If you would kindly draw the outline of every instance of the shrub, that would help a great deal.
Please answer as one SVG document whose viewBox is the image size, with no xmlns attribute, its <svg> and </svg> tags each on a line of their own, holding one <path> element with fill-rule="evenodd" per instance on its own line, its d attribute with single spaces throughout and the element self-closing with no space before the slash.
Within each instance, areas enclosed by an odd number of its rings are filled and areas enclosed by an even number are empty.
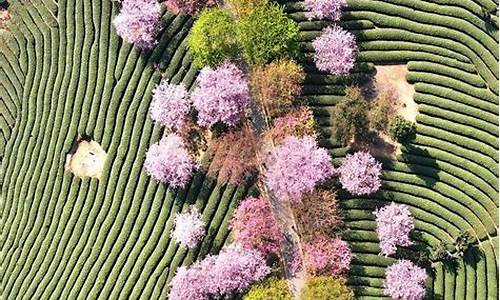
<svg viewBox="0 0 500 300">
<path fill-rule="evenodd" d="M 311 240 L 320 235 L 331 235 L 333 230 L 341 223 L 341 219 L 335 193 L 327 190 L 320 190 L 305 194 L 301 202 L 294 202 L 292 206 L 293 211 L 297 224 L 299 234 L 303 240 Z"/>
<path fill-rule="evenodd" d="M 333 21 L 339 21 L 341 17 L 342 13 L 342 8 L 347 7 L 347 0 L 304 0 L 304 6 L 307 11 L 305 15 L 310 20 L 315 18 L 320 20 L 325 19 Z"/>
<path fill-rule="evenodd" d="M 251 65 L 255 65 L 264 64 L 276 59 L 287 57 L 293 58 L 298 52 L 299 27 L 292 19 L 288 18 L 281 7 L 275 4 L 269 4 L 264 6 L 260 6 L 254 9 L 251 13 L 242 16 L 237 25 L 236 33 L 239 42 L 242 48 L 243 56 L 246 62 Z"/>
<path fill-rule="evenodd" d="M 369 134 L 369 122 L 367 117 L 367 113 L 369 108 L 368 102 L 362 97 L 358 97 L 356 98 L 345 98 L 338 103 L 334 108 L 331 115 L 332 133 L 332 137 L 334 138 L 343 145 L 347 145 L 354 140 L 366 140 Z"/>
<path fill-rule="evenodd" d="M 174 220 L 174 229 L 171 234 L 172 239 L 173 238 L 182 245 L 188 248 L 194 248 L 205 235 L 205 223 L 201 219 L 201 215 L 197 209 L 193 206 L 191 206 L 189 211 L 181 214 L 177 213 Z"/>
<path fill-rule="evenodd" d="M 378 91 L 378 94 L 373 103 L 369 113 L 370 128 L 382 132 L 386 133 L 389 126 L 389 122 L 392 117 L 396 114 L 399 107 L 398 98 L 398 94 L 396 90 L 391 88 L 385 88 Z"/>
<path fill-rule="evenodd" d="M 309 277 L 306 281 L 304 286 L 301 291 L 300 299 L 303 300 L 354 300 L 354 294 L 352 290 L 346 285 L 346 280 L 342 278 L 324 277 Z"/>
<path fill-rule="evenodd" d="M 340 175 L 340 182 L 343 188 L 350 192 L 352 194 L 358 196 L 371 194 L 377 191 L 381 185 L 381 180 L 380 178 L 382 167 L 381 163 L 375 160 L 376 159 L 367 152 L 358 151 L 355 154 L 347 154 L 338 170 Z"/>
<path fill-rule="evenodd" d="M 406 120 L 399 116 L 397 116 L 391 120 L 390 124 L 389 133 L 391 138 L 396 141 L 403 143 L 415 138 L 416 130 L 416 126 L 413 122 Z"/>
<path fill-rule="evenodd" d="M 280 245 L 282 237 L 280 228 L 269 204 L 269 200 L 262 197 L 258 198 L 248 197 L 240 203 L 233 216 L 231 224 L 236 242 L 246 249 L 254 249 L 265 255 L 272 253 L 278 253 L 280 249 Z"/>
<path fill-rule="evenodd" d="M 318 70 L 328 72 L 335 75 L 347 75 L 354 66 L 357 49 L 356 40 L 354 35 L 334 24 L 333 26 L 325 28 L 321 33 L 312 43 L 315 53 L 314 61 Z"/>
<path fill-rule="evenodd" d="M 141 49 L 151 49 L 157 44 L 156 37 L 162 28 L 161 17 L 161 6 L 154 0 L 124 0 L 119 13 L 113 21 L 115 27 L 118 35 L 122 37 L 126 42 L 134 44 L 137 47 Z"/>
<path fill-rule="evenodd" d="M 287 138 L 271 152 L 266 161 L 267 170 L 266 179 L 266 183 L 272 193 L 277 197 L 282 200 L 286 199 L 299 201 L 304 193 L 312 191 L 317 184 L 325 181 L 331 177 L 335 171 L 329 153 L 324 149 L 318 147 L 317 142 L 311 137 L 307 136 L 302 138 L 290 137 Z"/>
<path fill-rule="evenodd" d="M 266 132 L 264 136 L 267 139 L 273 141 L 274 144 L 281 144 L 286 137 L 293 136 L 299 138 L 310 136 L 316 137 L 315 127 L 315 123 L 312 111 L 307 106 L 302 106 L 297 109 L 292 111 L 281 117 L 276 118 L 273 123 L 273 127 Z"/>
<path fill-rule="evenodd" d="M 293 295 L 290 290 L 287 281 L 283 279 L 270 278 L 259 284 L 254 285 L 250 290 L 243 298 L 243 300 L 293 300 Z"/>
<path fill-rule="evenodd" d="M 267 0 L 228 0 L 224 2 L 227 3 L 229 8 L 234 15 L 237 16 L 241 16 L 246 15 L 252 12 L 259 7 L 267 5 L 269 1 Z"/>
<path fill-rule="evenodd" d="M 168 128 L 169 129 L 180 129 L 185 125 L 187 116 L 191 107 L 191 102 L 186 89 L 183 84 L 178 85 L 170 84 L 165 80 L 162 80 L 155 88 L 153 91 L 152 101 L 150 110 L 151 112 L 151 118 L 159 124 Z"/>
<path fill-rule="evenodd" d="M 188 152 L 185 148 L 182 139 L 176 134 L 172 133 L 167 136 L 162 138 L 157 144 L 153 144 L 147 152 L 144 164 L 147 174 L 154 177 L 157 180 L 163 183 L 169 183 L 174 187 L 184 187 L 189 181 L 196 167 L 195 163 L 190 157 Z"/>
<path fill-rule="evenodd" d="M 235 38 L 235 22 L 228 12 L 221 8 L 211 8 L 203 11 L 195 22 L 187 39 L 188 46 L 193 56 L 193 61 L 194 65 L 201 68 L 208 65 L 215 66 L 227 59 L 234 59 L 239 53 L 237 41 Z"/>
<path fill-rule="evenodd" d="M 207 130 L 198 126 L 195 121 L 190 118 L 187 118 L 184 124 L 177 132 L 178 135 L 182 137 L 186 149 L 192 157 L 198 158 L 206 151 L 208 147 L 206 138 Z"/>
<path fill-rule="evenodd" d="M 381 253 L 386 256 L 394 254 L 396 251 L 396 246 L 409 246 L 413 244 L 409 236 L 410 232 L 414 229 L 413 218 L 408 208 L 404 205 L 399 205 L 392 202 L 392 203 L 378 210 L 375 210 L 374 215 L 376 216 L 377 232 L 380 242 Z"/>
<path fill-rule="evenodd" d="M 242 71 L 232 63 L 226 62 L 213 70 L 211 67 L 206 67 L 201 70 L 197 80 L 197 86 L 192 93 L 191 97 L 194 105 L 198 112 L 198 125 L 206 127 L 212 127 L 216 122 L 221 122 L 229 126 L 234 126 L 240 121 L 242 113 L 249 103 L 250 99 L 249 91 L 246 79 Z"/>
<path fill-rule="evenodd" d="M 419 267 L 407 260 L 399 260 L 398 262 L 390 266 L 386 271 L 386 278 L 383 285 L 384 287 L 384 294 L 398 300 L 419 300 L 424 298 L 426 291 L 423 285 L 427 277 L 427 275 L 424 269 Z"/>
<path fill-rule="evenodd" d="M 185 267 L 179 267 L 175 275 L 170 283 L 171 289 L 169 297 L 170 300 L 204 300 L 224 298 L 229 298 L 235 294 L 243 292 L 252 284 L 261 280 L 271 272 L 270 268 L 266 265 L 265 260 L 257 251 L 246 250 L 235 245 L 231 245 L 221 251 L 218 255 L 212 256 L 210 255 L 201 261 L 195 263 L 188 269 Z"/>
<path fill-rule="evenodd" d="M 195 15 L 199 13 L 202 9 L 206 7 L 210 7 L 216 5 L 216 0 L 167 0 L 165 3 L 167 7 L 172 13 L 176 14 L 184 14 Z"/>
<path fill-rule="evenodd" d="M 309 274 L 317 275 L 338 276 L 348 272 L 352 256 L 349 246 L 346 242 L 336 238 L 332 238 L 322 235 L 311 241 L 304 243 L 303 247 L 304 257 L 304 267 Z"/>
<path fill-rule="evenodd" d="M 293 61 L 287 59 L 275 61 L 265 66 L 257 66 L 251 73 L 249 83 L 252 95 L 256 102 L 263 106 L 270 117 L 276 116 L 287 110 L 292 106 L 292 102 L 301 92 L 301 86 L 305 76 L 303 69 Z"/>
<path fill-rule="evenodd" d="M 211 165 L 208 171 L 208 175 L 214 177 L 218 175 L 218 179 L 223 182 L 228 182 L 235 185 L 250 181 L 255 177 L 260 161 L 256 158 L 260 147 L 260 143 L 259 139 L 249 127 L 245 126 L 241 131 L 232 131 L 214 140 L 210 146 L 214 153 Z"/>
</svg>

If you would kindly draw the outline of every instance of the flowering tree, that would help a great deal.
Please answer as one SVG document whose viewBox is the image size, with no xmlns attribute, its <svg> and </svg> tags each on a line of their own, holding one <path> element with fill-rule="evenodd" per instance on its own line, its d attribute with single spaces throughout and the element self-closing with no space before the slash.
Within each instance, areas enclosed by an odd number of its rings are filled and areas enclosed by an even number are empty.
<svg viewBox="0 0 500 300">
<path fill-rule="evenodd" d="M 190 157 L 188 152 L 185 148 L 182 139 L 176 134 L 172 133 L 160 140 L 158 144 L 153 144 L 147 152 L 144 165 L 148 175 L 152 176 L 157 180 L 163 183 L 169 183 L 174 187 L 182 187 L 187 184 L 196 168 L 196 164 Z"/>
<path fill-rule="evenodd" d="M 187 92 L 186 87 L 182 84 L 177 85 L 169 84 L 166 80 L 162 80 L 159 85 L 157 85 L 153 91 L 153 97 L 150 110 L 152 119 L 161 125 L 171 129 L 179 129 L 183 127 L 186 122 L 186 117 L 190 110 L 191 102 Z"/>
<path fill-rule="evenodd" d="M 347 75 L 354 66 L 357 49 L 355 36 L 336 25 L 325 28 L 320 35 L 312 43 L 316 53 L 314 59 L 318 70 L 328 72 L 335 75 Z"/>
<path fill-rule="evenodd" d="M 280 144 L 286 137 L 293 136 L 300 138 L 306 136 L 316 136 L 314 118 L 311 109 L 305 106 L 302 106 L 282 116 L 275 119 L 273 123 L 273 127 L 268 130 L 265 134 L 265 138 L 269 139 L 275 144 Z"/>
<path fill-rule="evenodd" d="M 333 21 L 339 21 L 342 14 L 342 8 L 347 6 L 347 0 L 304 0 L 304 6 L 307 11 L 305 15 L 310 20 L 315 19 L 313 18 L 320 19 L 325 19 Z"/>
<path fill-rule="evenodd" d="M 424 298 L 426 291 L 423 285 L 428 276 L 427 275 L 424 269 L 419 267 L 407 260 L 399 260 L 398 262 L 390 266 L 386 271 L 386 278 L 384 282 L 384 294 L 398 300 L 420 300 Z"/>
<path fill-rule="evenodd" d="M 381 163 L 376 161 L 374 157 L 367 152 L 362 152 L 360 151 L 353 154 L 346 155 L 339 169 L 340 176 L 340 180 L 342 187 L 354 195 L 367 195 L 375 192 L 380 188 L 381 184 L 380 176 L 382 167 Z"/>
<path fill-rule="evenodd" d="M 236 245 L 232 245 L 222 250 L 217 256 L 208 256 L 201 261 L 195 263 L 188 269 L 184 267 L 180 267 L 170 283 L 171 289 L 169 299 L 174 300 L 203 300 L 228 298 L 247 289 L 252 284 L 261 280 L 269 274 L 271 270 L 266 264 L 264 257 L 258 251 L 244 249 Z"/>
<path fill-rule="evenodd" d="M 195 15 L 201 11 L 205 7 L 210 7 L 215 5 L 217 1 L 211 0 L 166 0 L 166 5 L 171 12 L 175 14 L 184 14 Z"/>
<path fill-rule="evenodd" d="M 279 251 L 282 238 L 280 229 L 276 220 L 271 210 L 268 200 L 262 197 L 259 198 L 249 197 L 241 202 L 233 216 L 231 224 L 236 241 L 246 249 L 255 249 L 264 255 L 271 253 L 275 253 Z"/>
<path fill-rule="evenodd" d="M 173 238 L 182 245 L 190 248 L 194 248 L 198 243 L 205 235 L 205 223 L 201 219 L 201 215 L 197 209 L 192 205 L 189 212 L 181 213 L 176 214 L 174 221 L 175 226 L 173 232 L 172 230 L 171 237 Z"/>
<path fill-rule="evenodd" d="M 304 243 L 303 247 L 304 257 L 304 268 L 311 274 L 318 275 L 339 276 L 347 272 L 351 262 L 352 255 L 348 243 L 339 239 L 336 239 L 325 236 L 321 236 L 312 241 Z"/>
<path fill-rule="evenodd" d="M 288 199 L 298 201 L 304 193 L 312 191 L 317 184 L 330 178 L 335 172 L 330 156 L 326 150 L 318 147 L 317 143 L 310 135 L 302 138 L 290 137 L 286 138 L 283 143 L 277 146 L 272 153 L 268 156 L 266 164 L 267 168 L 266 182 L 271 192 L 280 199 Z"/>
<path fill-rule="evenodd" d="M 315 238 L 319 235 L 331 235 L 334 228 L 338 226 L 341 222 L 341 219 L 338 207 L 335 193 L 328 190 L 320 190 L 305 194 L 302 198 L 300 202 L 295 202 L 292 204 L 292 208 L 297 224 L 298 232 L 303 240 L 311 240 Z"/>
<path fill-rule="evenodd" d="M 133 44 L 141 49 L 149 49 L 156 45 L 156 37 L 162 28 L 161 19 L 161 6 L 154 0 L 122 0 L 122 7 L 119 13 L 115 18 L 113 22 L 118 35 L 122 37 L 126 41 Z"/>
<path fill-rule="evenodd" d="M 414 229 L 413 217 L 408 209 L 405 205 L 399 205 L 394 203 L 394 202 L 384 207 L 379 210 L 375 210 L 374 215 L 376 216 L 377 228 L 377 232 L 380 242 L 381 253 L 386 256 L 393 255 L 396 251 L 396 246 L 409 246 L 413 244 L 409 236 L 410 232 Z"/>
<path fill-rule="evenodd" d="M 243 73 L 237 66 L 229 62 L 225 62 L 220 66 L 214 69 L 210 67 L 206 67 L 201 70 L 197 80 L 198 84 L 192 94 L 193 103 L 198 112 L 198 125 L 209 127 L 220 121 L 229 126 L 235 126 L 240 120 L 243 110 L 248 106 L 250 99 L 248 85 Z"/>
</svg>

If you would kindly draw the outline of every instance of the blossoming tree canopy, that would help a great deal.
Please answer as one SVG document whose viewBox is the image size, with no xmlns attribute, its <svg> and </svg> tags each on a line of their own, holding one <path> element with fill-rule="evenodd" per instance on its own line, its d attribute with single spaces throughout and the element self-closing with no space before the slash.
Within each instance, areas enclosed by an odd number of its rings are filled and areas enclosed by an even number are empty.
<svg viewBox="0 0 500 300">
<path fill-rule="evenodd" d="M 197 262 L 192 265 L 188 269 L 184 267 L 180 267 L 170 283 L 171 287 L 169 298 L 171 300 L 196 300 L 225 299 L 242 292 L 247 289 L 250 285 L 263 279 L 272 271 L 267 265 L 264 258 L 258 251 L 245 249 L 237 245 L 233 244 L 223 249 L 219 254 L 214 256 L 210 255 L 201 261 Z"/>
<path fill-rule="evenodd" d="M 167 136 L 162 138 L 158 143 L 152 145 L 146 154 L 146 158 L 144 163 L 147 174 L 153 177 L 157 180 L 163 183 L 169 183 L 174 187 L 184 187 L 189 181 L 197 166 L 185 148 L 182 139 L 176 133 L 172 133 Z"/>
<path fill-rule="evenodd" d="M 404 205 L 399 205 L 394 203 L 394 202 L 374 212 L 376 218 L 377 228 L 377 232 L 380 242 L 381 253 L 386 256 L 394 254 L 396 251 L 396 246 L 409 246 L 413 244 L 409 235 L 414 228 L 413 218 L 408 208 Z"/>
<path fill-rule="evenodd" d="M 312 42 L 315 53 L 314 61 L 318 70 L 328 72 L 335 75 L 348 75 L 354 66 L 357 50 L 356 40 L 353 34 L 336 25 L 334 25 L 324 29 L 318 37 Z"/>
<path fill-rule="evenodd" d="M 269 202 L 266 198 L 262 197 L 258 198 L 248 197 L 241 202 L 234 214 L 231 224 L 235 237 L 235 241 L 247 249 L 256 249 L 264 255 L 279 251 L 282 237 L 280 229 L 276 219 L 272 212 Z"/>
<path fill-rule="evenodd" d="M 346 242 L 336 238 L 331 238 L 327 236 L 321 236 L 312 241 L 307 242 L 303 245 L 304 257 L 304 264 L 305 268 L 310 274 L 338 276 L 346 273 L 349 269 L 352 257 L 351 250 Z"/>
<path fill-rule="evenodd" d="M 280 199 L 288 199 L 294 201 L 300 200 L 304 193 L 312 191 L 317 184 L 325 181 L 333 176 L 335 172 L 330 156 L 326 149 L 320 148 L 314 138 L 306 136 L 301 138 L 293 137 L 288 137 L 269 154 L 266 163 L 267 169 L 266 180 L 267 186 L 274 195 Z"/>
<path fill-rule="evenodd" d="M 199 211 L 193 206 L 191 206 L 189 211 L 184 213 L 177 213 L 174 222 L 175 226 L 172 232 L 171 236 L 178 242 L 182 245 L 190 248 L 194 248 L 205 235 L 205 223 L 201 219 L 201 215 Z"/>
<path fill-rule="evenodd" d="M 384 287 L 384 294 L 393 298 L 393 299 L 406 300 L 420 300 L 424 298 L 426 293 L 424 283 L 428 276 L 423 268 L 419 267 L 408 260 L 399 260 L 398 262 L 388 267 L 386 271 L 386 278 L 383 285 Z"/>
<path fill-rule="evenodd" d="M 154 121 L 161 125 L 166 127 L 171 130 L 176 129 L 178 130 L 184 126 L 186 122 L 186 118 L 191 108 L 191 102 L 188 93 L 184 84 L 174 85 L 176 84 L 170 84 L 165 80 L 163 80 L 154 88 L 151 106 L 151 116 Z"/>
<path fill-rule="evenodd" d="M 115 18 L 113 22 L 118 35 L 122 37 L 126 41 L 133 44 L 137 47 L 143 49 L 150 49 L 157 44 L 156 37 L 162 28 L 161 17 L 161 6 L 154 0 L 123 0 L 121 9 L 119 13 Z"/>
<path fill-rule="evenodd" d="M 172 13 L 177 14 L 184 14 L 195 15 L 200 12 L 203 8 L 208 7 L 214 6 L 217 2 L 213 0 L 167 0 L 165 3 L 168 8 Z"/>
<path fill-rule="evenodd" d="M 206 67 L 201 70 L 197 80 L 197 86 L 193 92 L 191 97 L 194 105 L 198 112 L 198 125 L 206 127 L 210 127 L 219 121 L 229 126 L 235 126 L 240 120 L 243 112 L 250 102 L 249 88 L 245 77 L 242 71 L 235 65 L 229 62 L 226 62 L 216 68 Z"/>
<path fill-rule="evenodd" d="M 340 179 L 343 188 L 350 192 L 351 194 L 359 196 L 371 194 L 377 191 L 381 185 L 381 180 L 380 178 L 382 167 L 381 163 L 375 160 L 375 158 L 367 152 L 358 151 L 353 154 L 346 155 L 339 169 Z"/>
<path fill-rule="evenodd" d="M 339 21 L 341 17 L 342 13 L 342 9 L 347 6 L 347 0 L 304 0 L 304 6 L 307 11 L 305 15 L 309 20 L 316 19 L 320 19 L 320 20 L 324 19 L 334 21 Z"/>
</svg>

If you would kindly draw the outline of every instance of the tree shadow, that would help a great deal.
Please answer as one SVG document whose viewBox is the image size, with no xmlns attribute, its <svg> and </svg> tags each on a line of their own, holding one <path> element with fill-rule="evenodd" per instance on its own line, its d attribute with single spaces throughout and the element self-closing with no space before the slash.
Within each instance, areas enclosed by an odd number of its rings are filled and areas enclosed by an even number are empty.
<svg viewBox="0 0 500 300">
<path fill-rule="evenodd" d="M 423 180 L 427 187 L 433 187 L 438 180 L 439 167 L 434 157 L 432 157 L 428 150 L 411 144 L 408 144 L 401 148 L 402 152 L 398 160 L 407 163 L 408 168 L 418 177 Z"/>
</svg>

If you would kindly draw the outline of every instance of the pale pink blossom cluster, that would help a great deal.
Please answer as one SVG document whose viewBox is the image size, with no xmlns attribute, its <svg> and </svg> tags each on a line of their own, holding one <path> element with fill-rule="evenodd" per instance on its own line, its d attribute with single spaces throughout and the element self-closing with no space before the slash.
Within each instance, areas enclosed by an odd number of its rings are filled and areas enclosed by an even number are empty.
<svg viewBox="0 0 500 300">
<path fill-rule="evenodd" d="M 346 155 L 339 169 L 340 179 L 343 188 L 350 192 L 351 194 L 359 196 L 362 195 L 366 195 L 374 193 L 380 188 L 381 184 L 381 179 L 380 179 L 382 167 L 381 163 L 375 160 L 375 158 L 367 152 L 360 151 L 353 154 Z"/>
<path fill-rule="evenodd" d="M 353 34 L 336 25 L 334 25 L 324 29 L 321 33 L 312 43 L 315 53 L 314 61 L 318 70 L 328 72 L 335 75 L 348 75 L 354 66 L 357 52 L 356 38 Z"/>
<path fill-rule="evenodd" d="M 217 2 L 214 0 L 166 0 L 166 5 L 170 11 L 175 14 L 184 14 L 195 15 L 200 12 L 203 8 L 208 7 L 214 6 Z"/>
<path fill-rule="evenodd" d="M 206 127 L 210 127 L 219 121 L 229 126 L 235 126 L 240 120 L 244 109 L 249 105 L 250 99 L 249 89 L 247 80 L 244 74 L 235 64 L 229 62 L 225 62 L 214 69 L 211 67 L 205 67 L 201 70 L 197 80 L 197 86 L 191 96 L 194 105 L 198 112 L 198 125 Z"/>
<path fill-rule="evenodd" d="M 339 21 L 341 17 L 342 13 L 342 9 L 347 6 L 347 0 L 304 0 L 304 6 L 307 11 L 305 14 L 308 19 L 311 20 L 316 18 L 321 20 L 324 19 L 332 21 Z"/>
<path fill-rule="evenodd" d="M 384 294 L 391 297 L 392 299 L 401 300 L 420 300 L 424 298 L 426 293 L 424 284 L 428 276 L 427 275 L 425 269 L 418 266 L 407 260 L 399 260 L 398 262 L 388 267 L 386 271 L 386 278 L 383 285 L 384 287 Z"/>
<path fill-rule="evenodd" d="M 177 130 L 183 127 L 186 121 L 187 116 L 191 108 L 191 101 L 184 84 L 174 85 L 176 84 L 169 84 L 167 80 L 162 80 L 155 88 L 153 91 L 152 101 L 150 109 L 151 113 L 151 118 L 159 124 L 171 130 Z"/>
<path fill-rule="evenodd" d="M 122 37 L 126 41 L 133 44 L 140 49 L 149 49 L 157 44 L 156 38 L 162 28 L 161 15 L 161 6 L 154 0 L 124 0 L 120 2 L 122 6 L 119 13 L 115 18 L 113 22 L 118 35 Z"/>
<path fill-rule="evenodd" d="M 182 245 L 188 248 L 193 248 L 197 246 L 197 245 L 205 235 L 205 223 L 202 221 L 200 212 L 193 206 L 191 206 L 189 211 L 184 213 L 177 213 L 174 220 L 174 229 L 171 234 L 172 239 L 173 238 Z"/>
<path fill-rule="evenodd" d="M 180 267 L 170 283 L 171 287 L 169 298 L 171 300 L 195 300 L 226 299 L 247 289 L 250 285 L 263 279 L 272 271 L 267 265 L 264 258 L 258 251 L 245 249 L 237 245 L 233 244 L 221 251 L 218 255 L 212 256 L 208 256 L 201 261 L 195 263 L 188 268 L 184 267 Z"/>
<path fill-rule="evenodd" d="M 405 247 L 413 244 L 410 238 L 410 233 L 414 228 L 413 218 L 408 208 L 404 205 L 399 205 L 394 203 L 394 202 L 378 210 L 375 210 L 374 215 L 376 216 L 377 232 L 380 241 L 381 255 L 388 256 L 396 253 L 397 246 L 401 246 Z"/>
<path fill-rule="evenodd" d="M 167 136 L 162 138 L 158 143 L 152 145 L 146 153 L 145 163 L 144 163 L 147 174 L 153 177 L 157 180 L 163 183 L 168 183 L 174 187 L 184 187 L 189 181 L 197 166 L 189 154 L 185 147 L 181 137 L 174 133 L 172 133 Z"/>
<path fill-rule="evenodd" d="M 330 154 L 324 149 L 319 147 L 316 141 L 311 136 L 306 136 L 302 138 L 292 137 L 285 138 L 282 144 L 278 145 L 268 157 L 266 163 L 267 168 L 266 181 L 268 187 L 273 194 L 280 199 L 288 199 L 294 201 L 299 201 L 303 194 L 312 191 L 318 183 L 324 182 L 335 174 L 335 170 L 332 164 Z"/>
<path fill-rule="evenodd" d="M 236 242 L 247 249 L 255 249 L 264 255 L 280 251 L 280 243 L 282 239 L 282 235 L 278 224 L 267 199 L 263 197 L 255 198 L 251 196 L 241 202 L 234 214 L 231 223 Z"/>
<path fill-rule="evenodd" d="M 349 269 L 352 257 L 351 250 L 347 242 L 341 240 L 336 238 L 331 238 L 327 236 L 321 236 L 312 241 L 304 243 L 303 247 L 304 257 L 304 268 L 310 273 L 316 275 L 339 276 L 345 274 Z"/>
</svg>

